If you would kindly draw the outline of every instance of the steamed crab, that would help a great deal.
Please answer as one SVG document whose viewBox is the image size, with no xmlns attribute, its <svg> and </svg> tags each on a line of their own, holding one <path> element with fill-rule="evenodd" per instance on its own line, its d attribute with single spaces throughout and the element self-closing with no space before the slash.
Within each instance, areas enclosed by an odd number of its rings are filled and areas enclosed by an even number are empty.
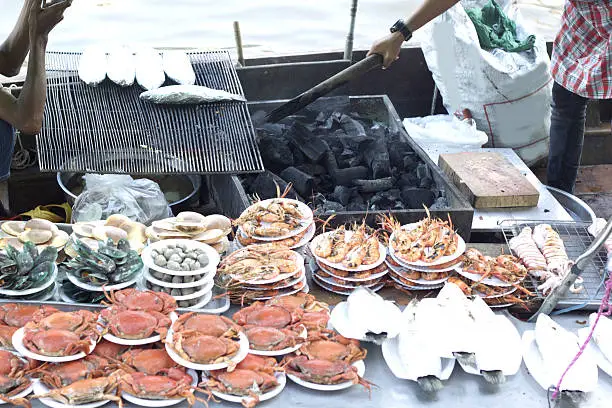
<svg viewBox="0 0 612 408">
<path fill-rule="evenodd" d="M 28 388 L 32 382 L 24 375 L 31 367 L 30 363 L 14 354 L 8 351 L 0 350 L 0 400 L 11 404 L 29 407 L 29 401 L 19 398 L 12 398 Z"/>
<path fill-rule="evenodd" d="M 236 323 L 247 328 L 252 326 L 265 327 L 270 327 L 280 329 L 289 327 L 299 323 L 303 314 L 302 310 L 298 308 L 291 310 L 279 305 L 267 305 L 261 302 L 256 302 L 251 305 L 236 312 L 232 317 Z"/>
<path fill-rule="evenodd" d="M 125 339 L 141 339 L 148 338 L 157 332 L 163 339 L 172 322 L 168 315 L 177 308 L 176 301 L 169 294 L 146 291 L 141 291 L 134 289 L 127 289 L 117 292 L 106 294 L 113 305 L 101 312 L 101 317 L 112 335 Z"/>
<path fill-rule="evenodd" d="M 80 352 L 89 353 L 93 342 L 97 342 L 101 335 L 97 325 L 98 314 L 83 310 L 72 312 L 59 312 L 51 313 L 45 309 L 39 309 L 34 315 L 33 320 L 25 325 L 23 342 L 25 347 L 35 353 L 53 357 L 74 355 Z"/>
<path fill-rule="evenodd" d="M 64 404 L 71 405 L 77 405 L 106 400 L 115 401 L 121 408 L 123 405 L 121 397 L 116 394 L 119 387 L 122 371 L 115 371 L 106 377 L 102 377 L 77 381 L 67 386 L 51 390 L 47 393 L 33 396 L 32 398 L 38 399 L 43 398 L 49 398 Z"/>
<path fill-rule="evenodd" d="M 121 355 L 121 362 L 138 372 L 148 375 L 157 375 L 166 372 L 172 368 L 178 368 L 178 364 L 170 358 L 165 349 L 131 349 Z"/>
<path fill-rule="evenodd" d="M 269 300 L 264 304 L 268 306 L 280 306 L 290 311 L 297 310 L 301 310 L 302 314 L 300 322 L 307 330 L 319 330 L 326 327 L 330 318 L 329 307 L 326 303 L 316 301 L 314 296 L 304 293 L 299 293 L 294 295 L 288 296 L 276 297 Z"/>
<path fill-rule="evenodd" d="M 367 351 L 360 347 L 360 341 L 353 339 L 348 339 L 334 332 L 328 331 L 323 331 L 309 335 L 308 341 L 297 353 L 305 356 L 312 360 L 324 360 L 332 362 L 340 361 L 349 364 L 365 359 Z"/>
<path fill-rule="evenodd" d="M 122 375 L 120 382 L 122 391 L 141 398 L 155 400 L 166 399 L 185 398 L 190 406 L 194 405 L 196 400 L 201 402 L 208 406 L 207 401 L 196 397 L 193 392 L 194 388 L 191 384 L 193 380 L 191 376 L 181 369 L 175 368 L 171 368 L 163 375 L 149 375 L 138 372 Z M 211 399 L 210 393 L 206 392 Z M 206 391 L 198 390 L 202 392 Z"/>
<path fill-rule="evenodd" d="M 327 385 L 337 384 L 349 381 L 355 384 L 360 384 L 370 391 L 372 384 L 358 375 L 357 368 L 349 364 L 342 361 L 314 360 L 304 356 L 289 356 L 284 359 L 284 365 L 286 372 L 295 376 L 305 381 Z"/>
<path fill-rule="evenodd" d="M 13 349 L 12 340 L 12 336 L 18 329 L 34 319 L 34 315 L 41 310 L 44 310 L 47 314 L 57 312 L 57 309 L 44 305 L 38 306 L 10 303 L 0 305 L 0 346 L 10 349 Z"/>
<path fill-rule="evenodd" d="M 216 316 L 200 315 L 196 315 L 191 312 L 180 317 L 173 325 L 173 347 L 180 356 L 189 361 L 200 364 L 213 364 L 226 362 L 231 364 L 231 358 L 235 356 L 239 350 L 239 328 L 227 319 Z"/>
<path fill-rule="evenodd" d="M 242 405 L 246 408 L 253 408 L 259 401 L 259 395 L 267 392 L 279 386 L 278 381 L 274 375 L 275 371 L 283 371 L 279 368 L 275 359 L 256 356 L 249 354 L 244 360 L 239 363 L 233 371 L 229 372 L 226 370 L 215 370 L 210 372 L 208 378 L 199 385 L 209 389 L 223 393 L 240 396 L 247 396 L 251 398 L 242 399 Z"/>
<path fill-rule="evenodd" d="M 94 355 L 90 355 L 81 360 L 64 363 L 48 364 L 38 368 L 35 372 L 46 386 L 52 389 L 68 386 L 77 381 L 101 377 L 105 376 L 117 368 L 117 365 L 102 357 Z"/>
</svg>

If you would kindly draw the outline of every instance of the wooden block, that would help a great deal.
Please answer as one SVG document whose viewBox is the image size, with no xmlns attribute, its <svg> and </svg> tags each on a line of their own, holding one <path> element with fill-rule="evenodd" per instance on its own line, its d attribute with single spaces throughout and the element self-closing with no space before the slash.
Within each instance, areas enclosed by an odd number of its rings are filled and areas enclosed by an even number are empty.
<svg viewBox="0 0 612 408">
<path fill-rule="evenodd" d="M 494 208 L 525 207 L 532 207 L 537 206 L 539 199 L 539 192 L 526 178 L 526 177 L 501 154 L 492 152 L 462 152 L 464 153 L 443 154 L 439 156 L 439 166 L 442 170 L 467 198 L 475 209 Z"/>
</svg>

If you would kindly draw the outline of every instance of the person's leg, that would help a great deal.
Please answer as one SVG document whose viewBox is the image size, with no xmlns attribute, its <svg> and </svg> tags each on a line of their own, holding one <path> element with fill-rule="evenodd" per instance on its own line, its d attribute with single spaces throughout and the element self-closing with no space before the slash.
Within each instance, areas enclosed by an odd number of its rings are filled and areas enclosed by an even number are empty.
<svg viewBox="0 0 612 408">
<path fill-rule="evenodd" d="M 552 99 L 552 110 L 550 134 L 550 145 L 547 178 L 547 184 L 573 194 L 582 151 L 586 115 L 587 99 L 567 90 L 555 82 L 553 86 Z"/>
</svg>

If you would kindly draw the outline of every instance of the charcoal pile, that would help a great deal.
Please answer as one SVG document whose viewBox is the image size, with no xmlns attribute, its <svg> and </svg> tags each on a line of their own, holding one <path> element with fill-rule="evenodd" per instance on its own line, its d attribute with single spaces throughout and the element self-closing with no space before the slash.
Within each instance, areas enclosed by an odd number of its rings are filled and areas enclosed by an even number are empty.
<svg viewBox="0 0 612 408">
<path fill-rule="evenodd" d="M 277 184 L 281 192 L 291 182 L 300 200 L 314 204 L 315 212 L 321 214 L 333 212 L 420 209 L 424 206 L 432 208 L 447 208 L 446 199 L 438 189 L 428 167 L 400 134 L 381 123 L 364 118 L 356 114 L 346 114 L 338 112 L 320 112 L 317 116 L 291 117 L 277 124 L 266 123 L 257 129 L 258 142 L 266 170 L 263 174 L 245 176 L 242 180 L 248 194 L 256 194 L 263 199 L 277 196 Z"/>
</svg>

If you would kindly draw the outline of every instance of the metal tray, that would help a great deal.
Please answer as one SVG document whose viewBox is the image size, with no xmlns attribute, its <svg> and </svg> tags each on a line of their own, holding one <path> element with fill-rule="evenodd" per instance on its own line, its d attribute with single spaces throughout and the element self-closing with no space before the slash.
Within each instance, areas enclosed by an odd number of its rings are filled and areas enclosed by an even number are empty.
<svg viewBox="0 0 612 408">
<path fill-rule="evenodd" d="M 500 225 L 510 253 L 509 240 L 520 233 L 523 228 L 528 226 L 532 228 L 538 224 L 547 223 L 557 232 L 563 240 L 569 258 L 574 260 L 585 252 L 594 239 L 587 229 L 591 224 L 578 222 L 558 222 L 514 220 L 501 221 Z M 600 250 L 582 272 L 584 290 L 578 293 L 568 292 L 565 297 L 561 299 L 557 305 L 557 309 L 580 306 L 585 310 L 597 310 L 604 294 L 604 289 L 603 285 L 605 276 L 607 256 L 604 250 Z M 540 298 L 544 298 L 541 292 L 537 290 L 537 280 L 529 275 L 526 286 L 537 293 Z"/>
</svg>

